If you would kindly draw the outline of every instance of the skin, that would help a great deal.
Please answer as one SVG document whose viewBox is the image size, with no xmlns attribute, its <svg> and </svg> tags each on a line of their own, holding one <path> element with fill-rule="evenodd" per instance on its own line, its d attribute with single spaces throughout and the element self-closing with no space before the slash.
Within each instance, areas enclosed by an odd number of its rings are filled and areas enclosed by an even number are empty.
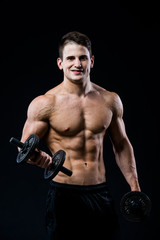
<svg viewBox="0 0 160 240">
<path fill-rule="evenodd" d="M 45 94 L 34 99 L 29 106 L 28 111 L 27 119 L 24 126 L 21 141 L 23 142 L 33 133 L 37 134 L 40 139 L 44 139 L 52 154 L 62 148 L 66 153 L 66 158 L 64 166 L 73 171 L 71 178 L 60 171 L 54 179 L 54 181 L 67 184 L 86 185 L 93 185 L 102 183 L 106 181 L 105 169 L 103 155 L 103 142 L 104 136 L 108 134 L 113 145 L 113 149 L 115 156 L 116 162 L 129 185 L 132 191 L 140 191 L 137 174 L 136 165 L 133 148 L 127 136 L 123 119 L 123 108 L 122 103 L 119 97 L 116 93 L 108 91 L 95 84 L 90 81 L 90 72 L 94 65 L 94 56 L 90 56 L 87 48 L 70 41 L 63 49 L 63 59 L 58 58 L 57 62 L 59 69 L 63 71 L 64 75 L 63 82 L 56 87 L 50 90 Z M 37 150 L 36 154 L 32 155 L 28 163 L 44 168 L 48 167 L 51 163 L 51 158 L 47 153 Z"/>
</svg>

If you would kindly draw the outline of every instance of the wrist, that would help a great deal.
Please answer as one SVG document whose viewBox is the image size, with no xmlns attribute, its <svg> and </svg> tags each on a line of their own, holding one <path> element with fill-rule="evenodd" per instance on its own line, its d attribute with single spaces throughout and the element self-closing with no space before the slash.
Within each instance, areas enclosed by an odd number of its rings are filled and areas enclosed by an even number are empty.
<svg viewBox="0 0 160 240">
<path fill-rule="evenodd" d="M 138 183 L 135 184 L 130 186 L 132 192 L 133 191 L 141 191 L 140 187 Z"/>
</svg>

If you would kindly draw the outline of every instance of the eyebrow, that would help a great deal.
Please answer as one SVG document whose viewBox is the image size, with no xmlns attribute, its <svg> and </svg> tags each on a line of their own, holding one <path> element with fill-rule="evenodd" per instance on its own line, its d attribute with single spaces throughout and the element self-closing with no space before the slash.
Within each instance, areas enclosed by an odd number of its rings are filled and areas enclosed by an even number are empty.
<svg viewBox="0 0 160 240">
<path fill-rule="evenodd" d="M 69 55 L 71 56 L 67 56 L 66 59 L 76 58 L 75 57 L 74 55 Z M 80 55 L 79 58 L 85 58 L 83 57 L 88 58 L 88 56 L 84 54 L 85 55 Z"/>
<path fill-rule="evenodd" d="M 72 55 L 68 56 L 67 55 L 66 59 L 74 58 L 74 56 Z"/>
</svg>

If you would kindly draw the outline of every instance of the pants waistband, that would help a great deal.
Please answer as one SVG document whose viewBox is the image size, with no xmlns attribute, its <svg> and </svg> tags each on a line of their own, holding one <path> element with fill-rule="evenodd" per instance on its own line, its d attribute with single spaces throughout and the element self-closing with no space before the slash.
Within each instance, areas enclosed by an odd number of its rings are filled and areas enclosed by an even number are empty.
<svg viewBox="0 0 160 240">
<path fill-rule="evenodd" d="M 53 181 L 51 181 L 50 184 L 50 188 L 55 188 L 59 190 L 66 191 L 64 190 L 75 192 L 95 192 L 108 191 L 108 186 L 106 182 L 94 185 L 79 185 L 69 184 L 61 183 Z"/>
</svg>

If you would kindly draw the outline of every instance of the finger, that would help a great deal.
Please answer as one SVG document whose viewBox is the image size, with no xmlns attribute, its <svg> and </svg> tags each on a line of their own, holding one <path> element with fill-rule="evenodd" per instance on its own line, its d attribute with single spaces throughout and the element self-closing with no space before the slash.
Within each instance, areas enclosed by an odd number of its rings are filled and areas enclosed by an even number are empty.
<svg viewBox="0 0 160 240">
<path fill-rule="evenodd" d="M 40 154 L 42 153 L 35 151 L 27 161 L 27 163 L 34 165 L 39 165 L 39 164 L 41 160 L 39 159 L 41 159 L 41 155 Z"/>
<path fill-rule="evenodd" d="M 52 163 L 52 159 L 51 156 L 50 156 L 46 153 L 41 151 L 40 150 L 39 155 L 37 155 L 36 161 L 36 165 L 42 168 L 46 168 Z"/>
<path fill-rule="evenodd" d="M 43 165 L 43 168 L 47 168 L 51 165 L 52 161 L 52 158 L 50 156 L 48 159 L 47 157 Z"/>
<path fill-rule="evenodd" d="M 42 154 L 42 158 L 40 160 L 39 164 L 40 164 L 42 168 L 46 168 L 52 163 L 52 159 L 51 156 L 50 156 L 44 152 Z"/>
</svg>

